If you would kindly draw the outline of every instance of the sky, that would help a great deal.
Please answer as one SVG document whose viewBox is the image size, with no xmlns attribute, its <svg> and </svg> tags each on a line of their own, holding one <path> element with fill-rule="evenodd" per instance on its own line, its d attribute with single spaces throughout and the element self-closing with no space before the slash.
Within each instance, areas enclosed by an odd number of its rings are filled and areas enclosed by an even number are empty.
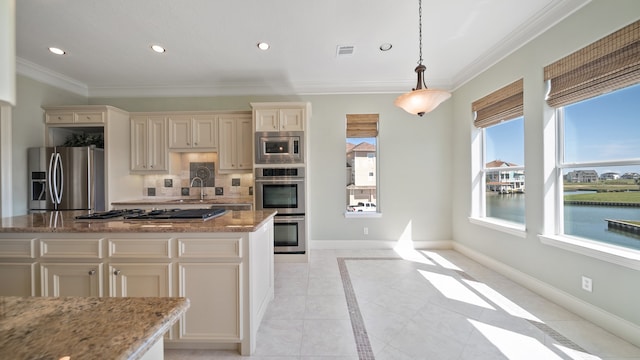
<svg viewBox="0 0 640 360">
<path fill-rule="evenodd" d="M 565 162 L 602 161 L 617 159 L 640 159 L 640 84 L 636 85 L 565 107 Z M 520 165 L 524 165 L 524 121 L 520 118 L 487 128 L 486 157 L 487 162 L 497 159 Z M 618 172 L 622 174 L 629 171 L 640 172 L 640 165 L 607 169 L 599 167 L 598 173 L 606 171 Z"/>
</svg>

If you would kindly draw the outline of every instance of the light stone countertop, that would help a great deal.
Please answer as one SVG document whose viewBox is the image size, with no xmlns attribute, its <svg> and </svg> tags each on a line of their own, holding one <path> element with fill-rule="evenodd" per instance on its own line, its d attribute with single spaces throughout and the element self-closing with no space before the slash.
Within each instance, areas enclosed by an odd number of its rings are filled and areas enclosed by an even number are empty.
<svg viewBox="0 0 640 360">
<path fill-rule="evenodd" d="M 56 360 L 68 355 L 71 359 L 103 359 L 107 360 L 126 359 L 132 360 L 141 358 L 169 329 L 189 307 L 189 300 L 185 298 L 134 298 L 60 297 L 0 297 L 0 359 L 23 359 Z"/>
<path fill-rule="evenodd" d="M 169 233 L 173 232 L 196 233 L 227 232 L 254 232 L 278 212 L 272 210 L 264 211 L 242 211 L 228 210 L 224 215 L 208 220 L 190 219 L 156 220 L 76 220 L 75 216 L 90 213 L 86 211 L 55 211 L 4 218 L 0 219 L 0 233 L 80 233 L 93 232 L 116 233 L 122 232 Z"/>
</svg>

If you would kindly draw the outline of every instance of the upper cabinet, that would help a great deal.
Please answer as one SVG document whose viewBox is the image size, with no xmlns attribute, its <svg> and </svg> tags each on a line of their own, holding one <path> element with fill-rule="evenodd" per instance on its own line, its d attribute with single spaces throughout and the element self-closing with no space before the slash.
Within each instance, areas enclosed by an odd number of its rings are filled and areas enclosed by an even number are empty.
<svg viewBox="0 0 640 360">
<path fill-rule="evenodd" d="M 217 126 L 217 116 L 213 114 L 184 115 L 177 114 L 168 116 L 169 132 L 169 142 L 168 146 L 171 151 L 193 151 L 204 150 L 213 151 L 217 150 L 218 143 Z"/>
<path fill-rule="evenodd" d="M 252 103 L 256 132 L 271 131 L 304 131 L 306 119 L 308 116 L 308 103 Z"/>
<path fill-rule="evenodd" d="M 253 136 L 251 115 L 247 114 L 232 114 L 228 115 L 220 115 L 219 122 L 219 148 L 218 152 L 219 160 L 219 170 L 224 172 L 249 170 L 252 171 L 253 163 L 252 153 L 253 145 Z"/>
<path fill-rule="evenodd" d="M 55 109 L 47 110 L 45 114 L 45 122 L 48 124 L 66 124 L 64 125 L 75 124 L 79 125 L 83 124 L 87 125 L 96 124 L 105 124 L 106 112 L 98 109 L 85 108 L 87 109 L 78 108 L 76 109 Z"/>
<path fill-rule="evenodd" d="M 164 116 L 160 115 L 135 115 L 131 117 L 131 171 L 158 172 L 164 172 L 168 170 L 167 151 L 166 121 Z"/>
</svg>

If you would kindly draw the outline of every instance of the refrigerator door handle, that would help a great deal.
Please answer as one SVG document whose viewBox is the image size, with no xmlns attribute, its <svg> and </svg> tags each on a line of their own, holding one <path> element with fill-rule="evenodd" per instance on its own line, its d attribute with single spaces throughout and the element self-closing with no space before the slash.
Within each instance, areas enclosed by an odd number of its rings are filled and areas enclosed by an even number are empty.
<svg viewBox="0 0 640 360">
<path fill-rule="evenodd" d="M 62 198 L 64 190 L 64 174 L 62 160 L 60 153 L 56 153 L 56 174 L 59 170 L 60 174 L 60 182 L 59 186 L 56 186 L 57 190 L 57 196 L 56 201 L 58 205 L 62 202 Z"/>
<path fill-rule="evenodd" d="M 63 174 L 61 166 L 61 158 L 60 154 L 56 152 L 51 154 L 49 165 L 48 175 L 49 191 L 55 209 L 60 204 L 62 199 L 63 181 Z M 58 184 L 58 168 L 60 168 L 60 187 Z"/>
</svg>

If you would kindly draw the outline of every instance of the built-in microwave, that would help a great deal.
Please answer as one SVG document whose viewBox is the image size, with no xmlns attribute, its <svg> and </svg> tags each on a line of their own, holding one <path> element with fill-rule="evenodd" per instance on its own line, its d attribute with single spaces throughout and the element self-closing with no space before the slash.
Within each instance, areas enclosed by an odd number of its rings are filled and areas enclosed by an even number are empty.
<svg viewBox="0 0 640 360">
<path fill-rule="evenodd" d="M 298 131 L 294 132 L 257 132 L 255 135 L 255 163 L 260 164 L 291 164 L 304 163 L 304 132 Z"/>
</svg>

